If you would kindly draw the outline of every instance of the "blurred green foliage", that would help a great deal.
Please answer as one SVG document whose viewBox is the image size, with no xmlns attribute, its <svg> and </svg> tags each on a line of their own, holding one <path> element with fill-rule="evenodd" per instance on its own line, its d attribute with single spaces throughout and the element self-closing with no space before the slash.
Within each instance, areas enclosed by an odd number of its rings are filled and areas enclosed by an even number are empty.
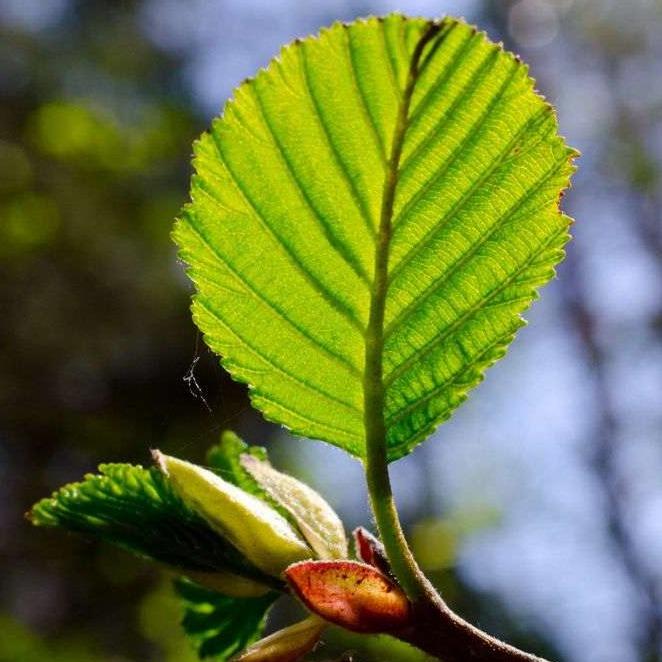
<svg viewBox="0 0 662 662">
<path fill-rule="evenodd" d="M 88 662 L 92 660 L 99 662 L 111 662 L 111 657 L 105 655 L 95 647 L 91 640 L 91 636 L 85 637 L 80 633 L 74 637 L 67 639 L 57 640 L 47 643 L 37 634 L 7 615 L 0 615 L 0 662 L 43 662 L 47 660 L 51 662 Z M 113 662 L 120 662 L 121 658 L 112 656 Z M 182 658 L 176 662 L 184 662 L 185 658 Z"/>
<path fill-rule="evenodd" d="M 185 645 L 177 624 L 182 612 L 163 613 L 164 626 L 157 637 L 141 627 L 142 595 L 151 596 L 155 570 L 123 553 L 57 532 L 29 530 L 21 516 L 34 500 L 89 471 L 101 460 L 145 462 L 151 445 L 199 459 L 225 418 L 246 410 L 245 397 L 204 353 L 195 374 L 214 390 L 209 397 L 218 418 L 213 418 L 182 381 L 199 349 L 188 311 L 188 287 L 176 262 L 169 236 L 173 219 L 187 193 L 190 145 L 205 123 L 179 85 L 177 63 L 152 46 L 139 30 L 139 3 L 72 2 L 60 22 L 41 32 L 0 24 L 0 308 L 4 322 L 0 326 L 0 492 L 0 516 L 0 560 L 5 578 L 0 587 L 0 610 L 9 615 L 0 624 L 1 659 L 13 662 L 35 659 L 100 660 L 154 660 Z"/>
<path fill-rule="evenodd" d="M 185 635 L 183 629 L 172 625 L 180 622 L 182 618 L 182 606 L 181 599 L 172 591 L 172 582 L 164 581 L 157 584 L 155 588 L 145 596 L 140 607 L 138 616 L 141 630 L 146 638 L 159 646 L 161 662 L 195 662 L 199 659 L 190 640 Z"/>
</svg>

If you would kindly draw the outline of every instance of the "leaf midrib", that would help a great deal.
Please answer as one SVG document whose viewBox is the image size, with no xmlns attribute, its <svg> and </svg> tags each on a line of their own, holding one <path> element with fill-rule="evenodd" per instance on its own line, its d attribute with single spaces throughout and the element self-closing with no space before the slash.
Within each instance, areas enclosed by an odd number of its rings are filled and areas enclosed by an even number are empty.
<svg viewBox="0 0 662 662">
<path fill-rule="evenodd" d="M 407 82 L 399 106 L 383 186 L 379 228 L 375 243 L 374 273 L 370 294 L 370 313 L 365 335 L 365 366 L 363 383 L 364 393 L 364 417 L 366 452 L 368 462 L 385 466 L 387 459 L 385 413 L 385 392 L 383 376 L 384 320 L 387 294 L 389 283 L 388 264 L 395 196 L 405 135 L 410 122 L 409 111 L 414 89 L 420 73 L 420 61 L 425 47 L 441 30 L 443 22 L 429 22 L 415 47 L 411 57 Z"/>
</svg>

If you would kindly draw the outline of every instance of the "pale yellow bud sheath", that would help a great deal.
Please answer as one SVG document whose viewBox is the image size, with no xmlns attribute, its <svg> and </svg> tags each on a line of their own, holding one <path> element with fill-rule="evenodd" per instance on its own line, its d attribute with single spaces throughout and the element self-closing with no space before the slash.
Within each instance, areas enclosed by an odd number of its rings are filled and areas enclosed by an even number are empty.
<svg viewBox="0 0 662 662">
<path fill-rule="evenodd" d="M 266 585 L 248 578 L 243 577 L 227 571 L 219 570 L 212 572 L 194 571 L 186 570 L 184 574 L 189 579 L 204 587 L 218 592 L 226 596 L 241 598 L 261 597 L 273 589 Z"/>
<path fill-rule="evenodd" d="M 174 489 L 185 502 L 208 521 L 210 526 L 226 539 L 261 571 L 273 576 L 279 576 L 290 564 L 313 557 L 313 552 L 300 538 L 285 518 L 263 501 L 221 478 L 211 471 L 185 461 L 153 451 L 154 460 L 161 471 L 169 478 Z"/>
<path fill-rule="evenodd" d="M 267 462 L 247 454 L 243 454 L 240 460 L 241 464 L 267 493 L 293 516 L 298 527 L 319 559 L 340 559 L 348 557 L 347 543 L 342 522 L 330 505 L 312 488 L 293 477 L 276 470 Z"/>
<path fill-rule="evenodd" d="M 314 649 L 319 640 L 321 634 L 327 623 L 315 615 L 311 615 L 307 619 L 278 631 L 264 638 L 251 646 L 239 657 L 235 658 L 236 662 L 297 662 L 307 653 Z"/>
</svg>

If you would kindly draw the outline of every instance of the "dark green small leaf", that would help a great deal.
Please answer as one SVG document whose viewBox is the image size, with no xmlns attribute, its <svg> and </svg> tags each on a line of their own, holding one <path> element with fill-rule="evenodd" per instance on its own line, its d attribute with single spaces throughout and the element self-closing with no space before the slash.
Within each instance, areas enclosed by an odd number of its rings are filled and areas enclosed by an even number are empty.
<svg viewBox="0 0 662 662">
<path fill-rule="evenodd" d="M 236 485 L 249 493 L 262 497 L 264 493 L 253 477 L 241 465 L 240 458 L 242 454 L 247 454 L 262 460 L 267 461 L 267 452 L 264 447 L 250 446 L 243 441 L 240 437 L 230 430 L 226 430 L 221 435 L 219 443 L 211 447 L 207 454 L 207 465 L 222 478 Z"/>
<path fill-rule="evenodd" d="M 278 596 L 277 592 L 256 598 L 231 598 L 203 588 L 187 580 L 177 580 L 174 587 L 184 603 L 185 614 L 182 623 L 184 629 L 193 642 L 200 658 L 213 658 L 221 662 L 228 660 L 259 639 L 265 624 L 268 610 Z"/>
</svg>

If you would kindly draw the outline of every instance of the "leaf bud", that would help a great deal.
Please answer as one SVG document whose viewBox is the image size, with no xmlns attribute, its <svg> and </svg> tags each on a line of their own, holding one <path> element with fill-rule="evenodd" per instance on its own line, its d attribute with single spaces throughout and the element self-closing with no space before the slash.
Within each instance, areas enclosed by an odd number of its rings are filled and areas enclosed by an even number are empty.
<svg viewBox="0 0 662 662">
<path fill-rule="evenodd" d="M 283 507 L 293 518 L 300 531 L 320 559 L 339 559 L 346 558 L 348 554 L 346 537 L 343 525 L 339 517 L 322 496 L 306 484 L 289 475 L 274 469 L 268 461 L 263 461 L 252 455 L 242 454 L 240 460 L 242 466 L 276 503 Z"/>
<path fill-rule="evenodd" d="M 227 540 L 256 567 L 269 575 L 278 576 L 292 563 L 311 558 L 313 554 L 308 546 L 297 534 L 287 520 L 269 505 L 257 497 L 224 480 L 211 471 L 188 462 L 154 451 L 153 456 L 158 467 L 169 479 L 174 489 L 185 502 L 205 519 L 211 527 Z"/>
<path fill-rule="evenodd" d="M 236 658 L 236 662 L 296 662 L 314 649 L 326 624 L 316 616 L 312 616 L 298 623 L 280 630 L 260 640 L 247 649 L 243 654 Z"/>
<path fill-rule="evenodd" d="M 373 534 L 363 527 L 358 527 L 353 532 L 356 556 L 363 562 L 376 568 L 389 577 L 393 577 L 390 564 L 383 545 Z"/>
<path fill-rule="evenodd" d="M 294 591 L 311 611 L 326 620 L 352 631 L 364 633 L 385 633 L 397 631 L 409 625 L 411 617 L 410 603 L 401 589 L 380 571 L 369 565 L 353 561 L 305 561 L 290 566 L 285 574 Z"/>
</svg>

